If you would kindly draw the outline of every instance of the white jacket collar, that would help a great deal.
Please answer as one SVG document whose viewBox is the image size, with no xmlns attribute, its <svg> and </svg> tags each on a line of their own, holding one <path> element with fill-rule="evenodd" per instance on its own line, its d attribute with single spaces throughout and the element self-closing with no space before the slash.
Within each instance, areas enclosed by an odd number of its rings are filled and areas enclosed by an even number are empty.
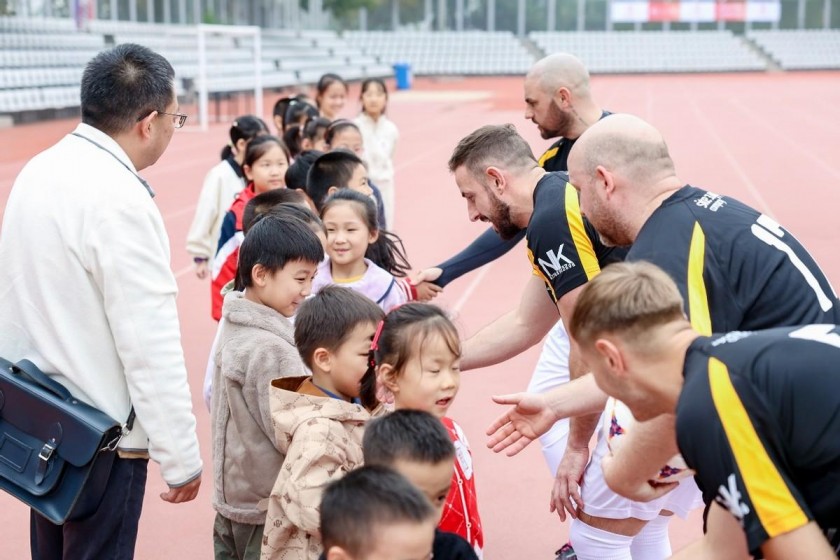
<svg viewBox="0 0 840 560">
<path fill-rule="evenodd" d="M 128 167 L 133 172 L 136 174 L 138 173 L 133 163 L 120 145 L 109 135 L 94 127 L 84 123 L 79 123 L 73 132 L 95 142 L 108 150 Z"/>
</svg>

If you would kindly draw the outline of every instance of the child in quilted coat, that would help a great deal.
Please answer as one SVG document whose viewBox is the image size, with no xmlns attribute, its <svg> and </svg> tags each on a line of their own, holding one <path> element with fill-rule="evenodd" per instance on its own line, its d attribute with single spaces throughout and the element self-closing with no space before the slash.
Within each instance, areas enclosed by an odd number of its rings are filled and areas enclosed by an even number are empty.
<svg viewBox="0 0 840 560">
<path fill-rule="evenodd" d="M 262 560 L 318 560 L 322 547 L 319 525 L 319 506 L 325 485 L 363 464 L 361 444 L 364 426 L 371 413 L 360 402 L 362 378 L 369 369 L 368 354 L 378 324 L 383 317 L 381 309 L 366 297 L 347 288 L 329 286 L 301 305 L 295 321 L 295 342 L 302 359 L 312 372 L 312 376 L 274 379 L 271 389 L 271 411 L 277 444 L 286 456 L 270 496 L 261 552 Z"/>
</svg>

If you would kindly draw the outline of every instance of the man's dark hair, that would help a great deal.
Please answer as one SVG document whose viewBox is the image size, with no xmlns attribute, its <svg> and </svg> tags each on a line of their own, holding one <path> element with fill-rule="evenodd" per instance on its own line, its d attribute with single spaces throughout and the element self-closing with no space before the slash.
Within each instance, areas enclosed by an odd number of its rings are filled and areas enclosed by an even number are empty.
<svg viewBox="0 0 840 560">
<path fill-rule="evenodd" d="M 313 354 L 317 348 L 324 348 L 332 352 L 337 351 L 358 325 L 367 324 L 377 325 L 384 317 L 383 310 L 367 297 L 351 289 L 337 286 L 327 286 L 302 304 L 295 318 L 295 344 L 305 365 L 311 369 Z"/>
<path fill-rule="evenodd" d="M 485 168 L 489 166 L 496 166 L 506 169 L 519 171 L 539 166 L 529 145 L 518 133 L 512 123 L 504 125 L 487 125 L 481 127 L 462 139 L 455 148 L 448 163 L 449 171 L 453 172 L 461 166 L 466 166 L 469 171 L 477 176 L 483 175 Z"/>
<path fill-rule="evenodd" d="M 164 112 L 174 99 L 174 70 L 168 61 L 162 56 L 145 47 L 130 43 L 124 43 L 96 55 L 86 66 L 81 80 L 81 104 L 82 122 L 94 127 L 109 135 L 118 134 L 127 130 L 154 111 Z"/>
<path fill-rule="evenodd" d="M 441 421 L 428 412 L 408 409 L 401 409 L 371 421 L 366 426 L 363 438 L 364 464 L 390 466 L 400 459 L 418 463 L 436 464 L 454 457 L 455 451 L 452 441 Z"/>
<path fill-rule="evenodd" d="M 267 215 L 252 225 L 240 248 L 237 285 L 244 289 L 253 286 L 252 272 L 253 267 L 259 264 L 272 273 L 283 268 L 289 262 L 300 260 L 317 264 L 324 258 L 323 246 L 318 238 L 308 225 L 299 219 L 290 219 L 272 215 Z"/>
<path fill-rule="evenodd" d="M 287 170 L 285 176 L 285 181 L 287 189 L 301 190 L 306 192 L 307 178 L 310 169 L 315 160 L 324 153 L 316 150 L 307 150 L 299 154 L 294 160 Z"/>
<path fill-rule="evenodd" d="M 334 546 L 340 547 L 356 558 L 364 558 L 376 545 L 376 539 L 382 527 L 402 523 L 422 524 L 433 519 L 435 512 L 427 498 L 403 476 L 389 468 L 380 466 L 364 466 L 353 471 L 328 486 L 323 495 L 320 507 L 320 527 L 325 554 Z"/>
<path fill-rule="evenodd" d="M 319 213 L 326 199 L 330 187 L 344 188 L 348 186 L 349 182 L 358 166 L 364 165 L 361 159 L 353 153 L 341 150 L 322 154 L 315 160 L 309 170 L 307 178 L 306 191 Z"/>
<path fill-rule="evenodd" d="M 246 235 L 255 222 L 256 218 L 268 213 L 273 208 L 281 204 L 287 203 L 296 204 L 305 204 L 305 200 L 300 192 L 294 190 L 281 188 L 267 191 L 256 196 L 247 203 L 243 211 L 242 224 L 242 230 L 244 235 Z"/>
</svg>

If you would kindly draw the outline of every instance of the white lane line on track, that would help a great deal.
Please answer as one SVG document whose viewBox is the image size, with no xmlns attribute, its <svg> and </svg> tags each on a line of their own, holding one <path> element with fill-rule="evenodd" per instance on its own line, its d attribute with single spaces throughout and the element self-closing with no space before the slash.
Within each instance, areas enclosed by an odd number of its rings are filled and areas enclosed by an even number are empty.
<svg viewBox="0 0 840 560">
<path fill-rule="evenodd" d="M 193 265 L 189 265 L 177 271 L 173 271 L 176 279 L 180 278 L 193 270 Z"/>
<path fill-rule="evenodd" d="M 483 266 L 467 287 L 464 292 L 452 308 L 454 314 L 459 314 L 491 269 L 495 263 L 495 261 Z"/>
<path fill-rule="evenodd" d="M 686 92 L 686 96 L 698 120 L 709 135 L 713 138 L 715 147 L 718 147 L 726 160 L 740 178 L 742 182 L 754 198 L 757 203 L 759 210 L 770 217 L 775 219 L 774 215 L 770 206 L 764 198 L 759 190 L 751 180 L 745 170 L 727 148 L 727 144 L 724 140 L 714 129 L 711 124 L 710 119 L 702 113 L 695 99 Z"/>
<path fill-rule="evenodd" d="M 752 121 L 758 126 L 764 128 L 767 132 L 786 144 L 793 151 L 797 152 L 814 163 L 836 179 L 840 179 L 840 170 L 816 155 L 810 150 L 803 148 L 801 144 L 794 141 L 788 136 L 780 132 L 778 128 L 772 126 L 767 122 L 759 117 L 751 107 L 734 98 L 731 102 L 741 113 Z"/>
</svg>

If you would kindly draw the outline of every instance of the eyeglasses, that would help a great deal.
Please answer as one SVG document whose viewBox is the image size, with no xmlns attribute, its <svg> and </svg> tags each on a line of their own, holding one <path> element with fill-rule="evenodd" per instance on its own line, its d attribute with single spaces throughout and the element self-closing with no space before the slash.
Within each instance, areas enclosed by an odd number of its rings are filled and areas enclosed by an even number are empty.
<svg viewBox="0 0 840 560">
<path fill-rule="evenodd" d="M 169 113 L 161 111 L 157 111 L 159 115 L 168 115 L 173 117 L 172 121 L 175 129 L 179 129 L 183 127 L 187 119 L 187 115 L 185 114 Z"/>
</svg>

